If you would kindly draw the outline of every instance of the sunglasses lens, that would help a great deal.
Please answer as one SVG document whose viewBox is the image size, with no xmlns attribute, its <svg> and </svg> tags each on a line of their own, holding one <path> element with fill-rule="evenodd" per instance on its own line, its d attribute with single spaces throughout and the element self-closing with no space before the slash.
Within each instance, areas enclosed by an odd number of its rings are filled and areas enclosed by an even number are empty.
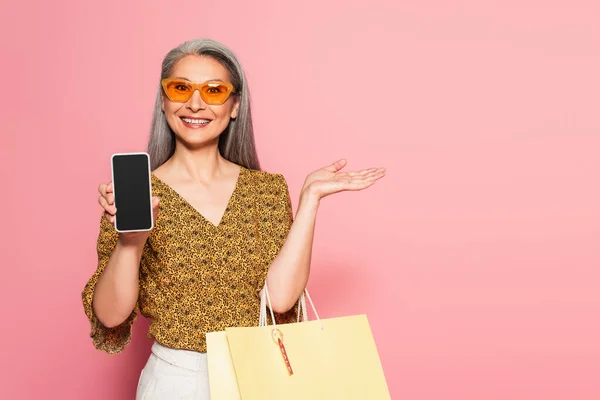
<svg viewBox="0 0 600 400">
<path fill-rule="evenodd" d="M 192 96 L 196 89 L 200 89 L 200 94 L 204 102 L 210 105 L 219 105 L 224 103 L 228 98 L 232 91 L 230 85 L 219 82 L 210 82 L 200 85 L 189 82 L 185 80 L 173 79 L 175 80 L 163 80 L 163 86 L 168 99 L 174 102 L 187 102 Z"/>
<path fill-rule="evenodd" d="M 201 94 L 204 101 L 208 104 L 212 104 L 212 105 L 224 103 L 230 95 L 230 91 L 229 87 L 221 83 L 215 82 L 213 83 L 209 83 L 203 87 Z"/>
<path fill-rule="evenodd" d="M 191 85 L 187 82 L 182 80 L 175 80 L 167 83 L 165 89 L 167 96 L 171 101 L 176 102 L 186 102 L 191 97 L 193 93 L 193 89 Z"/>
</svg>

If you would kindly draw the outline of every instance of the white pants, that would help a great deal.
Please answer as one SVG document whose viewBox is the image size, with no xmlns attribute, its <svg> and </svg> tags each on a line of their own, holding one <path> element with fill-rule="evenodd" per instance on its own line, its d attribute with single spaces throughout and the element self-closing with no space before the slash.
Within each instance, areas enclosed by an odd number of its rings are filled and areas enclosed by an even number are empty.
<svg viewBox="0 0 600 400">
<path fill-rule="evenodd" d="M 210 400 L 209 386 L 206 354 L 193 351 L 172 349 L 161 345 L 155 341 L 152 347 L 152 352 L 140 376 L 135 400 Z"/>
</svg>

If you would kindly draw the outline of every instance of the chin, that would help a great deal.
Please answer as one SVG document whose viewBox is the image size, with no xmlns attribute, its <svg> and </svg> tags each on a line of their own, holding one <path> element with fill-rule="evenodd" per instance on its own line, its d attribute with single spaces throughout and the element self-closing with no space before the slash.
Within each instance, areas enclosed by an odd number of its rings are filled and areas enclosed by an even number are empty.
<svg viewBox="0 0 600 400">
<path fill-rule="evenodd" d="M 206 146 L 214 143 L 218 143 L 219 135 L 212 133 L 186 132 L 184 131 L 179 133 L 176 134 L 177 140 L 183 143 L 186 147 L 191 148 L 197 148 Z"/>
</svg>

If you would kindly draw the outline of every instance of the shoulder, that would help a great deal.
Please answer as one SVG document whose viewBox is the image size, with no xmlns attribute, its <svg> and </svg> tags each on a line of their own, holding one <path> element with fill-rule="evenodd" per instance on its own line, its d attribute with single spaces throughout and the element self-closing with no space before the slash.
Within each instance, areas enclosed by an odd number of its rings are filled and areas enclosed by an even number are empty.
<svg viewBox="0 0 600 400">
<path fill-rule="evenodd" d="M 258 188 L 265 190 L 269 189 L 278 191 L 283 189 L 287 190 L 287 183 L 285 177 L 280 173 L 270 172 L 266 171 L 252 170 L 248 169 L 247 172 L 250 182 Z"/>
<path fill-rule="evenodd" d="M 288 185 L 283 174 L 265 171 L 249 170 L 248 186 L 252 188 L 248 190 L 248 195 L 254 199 L 256 206 L 261 214 L 261 220 L 274 229 L 289 227 L 292 219 L 292 207 Z"/>
</svg>

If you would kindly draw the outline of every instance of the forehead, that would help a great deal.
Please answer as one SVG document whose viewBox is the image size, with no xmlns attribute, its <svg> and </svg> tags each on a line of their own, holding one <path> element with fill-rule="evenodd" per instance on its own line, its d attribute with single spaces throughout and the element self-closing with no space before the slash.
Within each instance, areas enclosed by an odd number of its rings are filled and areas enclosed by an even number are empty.
<svg viewBox="0 0 600 400">
<path fill-rule="evenodd" d="M 198 82 L 203 82 L 211 80 L 216 80 L 229 81 L 230 79 L 228 71 L 221 63 L 210 57 L 202 56 L 188 55 L 176 62 L 171 72 L 170 77 L 175 77 L 184 78 L 191 81 Z"/>
</svg>

